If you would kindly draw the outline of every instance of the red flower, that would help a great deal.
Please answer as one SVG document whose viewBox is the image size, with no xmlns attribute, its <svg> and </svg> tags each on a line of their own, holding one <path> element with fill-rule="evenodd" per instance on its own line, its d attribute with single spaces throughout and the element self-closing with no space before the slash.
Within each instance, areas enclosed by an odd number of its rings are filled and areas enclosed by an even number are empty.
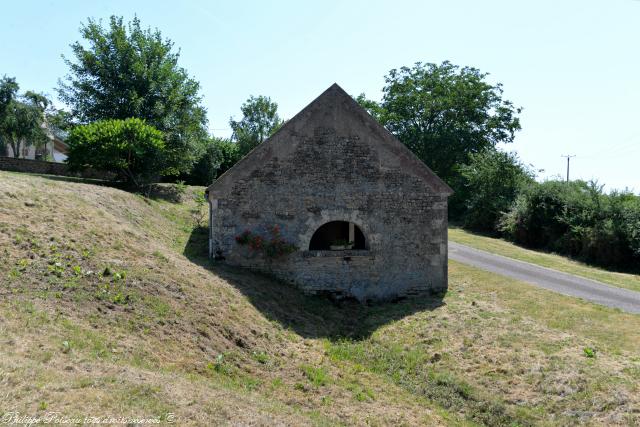
<svg viewBox="0 0 640 427">
<path fill-rule="evenodd" d="M 298 249 L 295 245 L 286 242 L 280 235 L 280 226 L 276 224 L 269 228 L 271 236 L 266 238 L 262 236 L 253 233 L 247 230 L 234 238 L 239 245 L 248 245 L 252 251 L 260 251 L 267 257 L 279 257 L 294 252 Z"/>
</svg>

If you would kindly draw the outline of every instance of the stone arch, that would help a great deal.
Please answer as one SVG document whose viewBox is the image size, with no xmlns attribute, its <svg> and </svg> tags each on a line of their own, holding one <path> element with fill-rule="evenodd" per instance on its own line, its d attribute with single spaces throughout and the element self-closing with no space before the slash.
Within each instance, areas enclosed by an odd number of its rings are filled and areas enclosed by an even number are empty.
<svg viewBox="0 0 640 427">
<path fill-rule="evenodd" d="M 329 210 L 323 210 L 316 215 L 313 215 L 308 218 L 305 224 L 303 232 L 298 235 L 298 241 L 301 248 L 309 248 L 314 233 L 322 226 L 327 223 L 335 221 L 344 221 L 353 223 L 358 226 L 365 238 L 365 246 L 367 250 L 373 250 L 377 245 L 379 238 L 378 234 L 371 227 L 366 219 L 361 216 L 357 211 Z"/>
<path fill-rule="evenodd" d="M 360 227 L 355 223 L 347 221 L 330 221 L 317 228 L 310 239 L 308 250 L 330 250 L 333 245 L 343 245 L 348 243 L 352 243 L 346 249 L 361 250 L 366 250 L 366 238 Z"/>
</svg>

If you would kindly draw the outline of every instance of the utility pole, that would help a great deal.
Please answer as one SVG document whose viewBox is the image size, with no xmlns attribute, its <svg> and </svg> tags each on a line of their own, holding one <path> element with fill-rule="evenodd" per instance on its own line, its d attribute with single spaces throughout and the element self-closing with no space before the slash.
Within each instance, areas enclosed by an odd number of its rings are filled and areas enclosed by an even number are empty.
<svg viewBox="0 0 640 427">
<path fill-rule="evenodd" d="M 561 157 L 566 157 L 567 161 L 567 166 L 566 181 L 568 184 L 569 180 L 570 162 L 570 158 L 575 157 L 577 157 L 574 155 L 561 155 Z"/>
</svg>

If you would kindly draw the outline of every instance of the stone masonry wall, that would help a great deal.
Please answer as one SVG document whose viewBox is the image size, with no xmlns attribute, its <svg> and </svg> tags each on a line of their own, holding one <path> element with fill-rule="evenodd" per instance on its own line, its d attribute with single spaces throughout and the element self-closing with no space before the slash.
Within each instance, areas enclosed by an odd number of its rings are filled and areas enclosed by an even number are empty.
<svg viewBox="0 0 640 427">
<path fill-rule="evenodd" d="M 312 136 L 303 137 L 289 158 L 274 158 L 242 180 L 234 181 L 231 197 L 212 200 L 212 251 L 219 250 L 230 264 L 268 270 L 310 292 L 330 291 L 363 299 L 383 299 L 410 293 L 445 290 L 447 285 L 447 196 L 426 193 L 424 182 L 404 170 L 381 168 L 377 152 L 357 135 L 340 135 L 332 128 L 315 128 Z M 311 236 L 321 225 L 334 220 L 348 221 L 357 224 L 365 235 L 367 251 L 308 251 Z M 268 261 L 260 258 L 235 242 L 235 237 L 244 231 L 261 232 L 268 237 L 267 228 L 276 224 L 280 225 L 284 237 L 298 246 L 300 250 L 281 260 Z"/>
<path fill-rule="evenodd" d="M 87 169 L 80 173 L 70 172 L 67 165 L 64 163 L 50 162 L 38 160 L 26 159 L 0 156 L 0 170 L 32 173 L 85 178 L 106 180 L 113 179 L 114 175 L 104 172 L 98 171 L 91 169 Z"/>
</svg>

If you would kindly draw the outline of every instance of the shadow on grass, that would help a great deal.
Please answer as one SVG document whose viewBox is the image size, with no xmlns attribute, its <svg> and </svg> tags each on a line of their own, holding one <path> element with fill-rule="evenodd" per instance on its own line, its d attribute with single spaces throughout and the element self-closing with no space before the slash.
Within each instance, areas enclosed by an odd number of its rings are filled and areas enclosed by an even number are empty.
<svg viewBox="0 0 640 427">
<path fill-rule="evenodd" d="M 193 262 L 213 272 L 239 290 L 266 317 L 281 324 L 285 328 L 290 329 L 307 338 L 325 338 L 336 340 L 345 338 L 358 340 L 367 338 L 379 327 L 417 312 L 434 310 L 443 305 L 442 295 L 429 295 L 407 298 L 391 302 L 363 304 L 353 300 L 335 300 L 327 296 L 305 294 L 294 286 L 264 274 L 230 266 L 208 259 L 207 254 L 208 238 L 206 226 L 193 230 L 183 254 Z"/>
</svg>

